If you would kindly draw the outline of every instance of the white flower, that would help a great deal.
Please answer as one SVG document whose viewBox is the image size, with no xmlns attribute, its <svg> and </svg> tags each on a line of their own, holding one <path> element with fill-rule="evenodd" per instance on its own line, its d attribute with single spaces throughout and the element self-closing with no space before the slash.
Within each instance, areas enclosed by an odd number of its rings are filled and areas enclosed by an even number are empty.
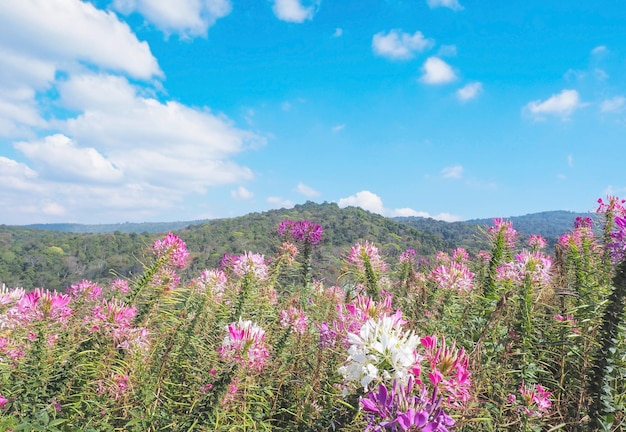
<svg viewBox="0 0 626 432">
<path fill-rule="evenodd" d="M 383 381 L 390 383 L 395 379 L 404 384 L 407 382 L 410 369 L 418 363 L 421 359 L 416 350 L 419 343 L 419 338 L 411 332 L 403 332 L 401 316 L 399 312 L 391 316 L 386 316 L 376 319 L 370 318 L 361 328 L 359 334 L 348 333 L 348 340 L 350 344 L 348 351 L 348 357 L 344 365 L 338 369 L 346 381 L 357 382 L 367 391 L 371 383 Z"/>
</svg>

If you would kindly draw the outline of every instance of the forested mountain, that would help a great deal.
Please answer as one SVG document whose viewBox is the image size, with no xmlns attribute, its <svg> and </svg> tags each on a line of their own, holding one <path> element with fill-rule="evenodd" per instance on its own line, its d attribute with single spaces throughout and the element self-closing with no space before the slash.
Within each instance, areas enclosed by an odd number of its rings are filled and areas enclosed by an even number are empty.
<svg viewBox="0 0 626 432">
<path fill-rule="evenodd" d="M 399 217 L 393 219 L 399 222 L 404 223 L 423 231 L 439 235 L 445 240 L 460 247 L 473 251 L 484 249 L 488 247 L 483 231 L 494 223 L 492 219 L 478 219 L 460 222 L 444 222 L 428 218 L 416 217 Z M 532 234 L 540 235 L 546 238 L 550 250 L 554 245 L 560 236 L 571 229 L 577 217 L 590 217 L 596 221 L 596 215 L 592 213 L 580 213 L 565 211 L 549 211 L 505 218 L 511 221 L 514 228 L 519 234 L 522 241 Z"/>
<path fill-rule="evenodd" d="M 284 219 L 300 220 L 307 219 L 320 224 L 324 230 L 321 244 L 315 251 L 313 257 L 315 276 L 334 283 L 339 275 L 342 263 L 338 257 L 345 256 L 354 242 L 368 240 L 376 244 L 383 255 L 392 260 L 409 247 L 415 249 L 422 255 L 430 255 L 439 250 L 449 250 L 454 246 L 437 235 L 424 232 L 410 226 L 355 207 L 341 209 L 335 204 L 316 204 L 310 202 L 290 209 L 276 210 L 233 218 L 212 220 L 172 231 L 186 242 L 192 258 L 186 274 L 193 277 L 206 268 L 215 268 L 225 253 L 237 254 L 249 251 L 271 255 L 281 243 L 276 233 L 277 225 Z M 105 281 L 120 276 L 128 277 L 141 272 L 143 255 L 159 234 L 149 233 L 137 234 L 118 231 L 106 234 L 80 234 L 20 227 L 0 226 L 0 282 L 10 286 L 22 286 L 26 288 L 43 287 L 60 290 L 85 278 L 96 281 Z"/>
<path fill-rule="evenodd" d="M 154 224 L 80 225 L 67 224 L 42 226 L 50 229 L 0 225 L 0 282 L 8 286 L 39 287 L 61 290 L 84 279 L 104 282 L 119 276 L 128 277 L 141 273 L 145 255 L 154 239 L 171 230 L 186 242 L 191 255 L 191 261 L 186 273 L 186 277 L 193 277 L 204 269 L 217 267 L 224 253 L 238 254 L 248 251 L 271 255 L 281 243 L 275 230 L 283 219 L 301 220 L 308 219 L 321 225 L 324 230 L 322 242 L 313 254 L 315 276 L 335 284 L 342 268 L 341 257 L 345 257 L 352 245 L 358 241 L 368 240 L 376 245 L 389 262 L 393 263 L 398 255 L 408 248 L 414 248 L 421 256 L 429 256 L 440 250 L 448 250 L 461 246 L 473 252 L 489 247 L 482 232 L 493 222 L 489 219 L 450 223 L 422 218 L 388 218 L 354 207 L 340 208 L 334 203 L 319 204 L 308 202 L 290 209 L 275 210 L 232 218 L 203 221 Z M 540 234 L 547 238 L 551 244 L 571 228 L 576 217 L 584 214 L 556 211 L 509 218 L 521 235 Z M 116 228 L 114 232 L 99 234 L 58 231 L 66 229 L 86 231 L 92 226 L 98 230 Z M 133 232 L 137 228 L 141 233 Z"/>
</svg>

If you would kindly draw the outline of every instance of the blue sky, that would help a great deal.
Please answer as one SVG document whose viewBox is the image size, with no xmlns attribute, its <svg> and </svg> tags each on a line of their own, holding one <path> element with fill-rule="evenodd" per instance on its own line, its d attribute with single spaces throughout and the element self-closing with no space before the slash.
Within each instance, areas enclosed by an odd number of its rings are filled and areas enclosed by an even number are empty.
<svg viewBox="0 0 626 432">
<path fill-rule="evenodd" d="M 626 136 L 626 6 L 615 1 L 561 1 L 487 2 L 456 0 L 249 0 L 116 0 L 83 2 L 76 0 L 0 0 L 0 208 L 0 224 L 69 222 L 92 223 L 190 220 L 237 216 L 311 201 L 355 205 L 388 216 L 426 216 L 449 221 L 514 216 L 549 210 L 593 211 L 597 197 L 626 194 L 626 178 L 622 154 Z"/>
</svg>

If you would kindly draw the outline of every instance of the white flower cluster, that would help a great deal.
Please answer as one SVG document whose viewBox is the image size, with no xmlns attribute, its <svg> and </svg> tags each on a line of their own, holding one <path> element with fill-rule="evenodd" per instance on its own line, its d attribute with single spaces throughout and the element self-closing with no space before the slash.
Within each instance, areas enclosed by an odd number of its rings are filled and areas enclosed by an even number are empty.
<svg viewBox="0 0 626 432">
<path fill-rule="evenodd" d="M 366 392 L 371 383 L 377 384 L 382 381 L 389 384 L 395 379 L 403 384 L 407 383 L 411 369 L 419 364 L 421 358 L 416 351 L 420 339 L 410 331 L 405 333 L 402 329 L 402 319 L 398 313 L 391 316 L 384 316 L 376 319 L 371 318 L 362 326 L 358 334 L 348 333 L 348 339 L 350 346 L 345 364 L 339 368 L 339 372 L 347 381 L 358 382 Z"/>
</svg>

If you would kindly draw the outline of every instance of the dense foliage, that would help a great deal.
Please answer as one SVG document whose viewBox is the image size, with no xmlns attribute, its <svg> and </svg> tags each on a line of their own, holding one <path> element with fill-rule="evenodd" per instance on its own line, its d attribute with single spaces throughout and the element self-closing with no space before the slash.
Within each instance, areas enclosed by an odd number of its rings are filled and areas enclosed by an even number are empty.
<svg viewBox="0 0 626 432">
<path fill-rule="evenodd" d="M 626 299 L 626 201 L 612 198 L 599 202 L 600 229 L 595 231 L 591 217 L 577 219 L 572 230 L 559 237 L 556 256 L 545 254 L 546 239 L 536 234 L 522 242 L 511 221 L 496 219 L 484 232 L 490 247 L 473 255 L 461 247 L 438 252 L 430 260 L 412 247 L 394 256 L 394 247 L 383 253 L 376 241 L 358 240 L 339 254 L 339 284 L 315 279 L 325 236 L 332 246 L 334 239 L 319 223 L 294 218 L 288 211 L 271 228 L 274 253 L 266 255 L 246 251 L 223 255 L 217 267 L 204 269 L 188 277 L 182 271 L 195 258 L 182 237 L 172 234 L 154 240 L 143 261 L 142 274 L 101 284 L 85 280 L 70 286 L 64 293 L 46 289 L 3 288 L 0 294 L 0 429 L 50 431 L 265 430 L 304 431 L 367 431 L 624 430 L 626 359 L 624 333 L 624 310 Z M 366 235 L 371 215 L 355 211 Z M 244 236 L 263 238 L 252 222 Z"/>
</svg>

